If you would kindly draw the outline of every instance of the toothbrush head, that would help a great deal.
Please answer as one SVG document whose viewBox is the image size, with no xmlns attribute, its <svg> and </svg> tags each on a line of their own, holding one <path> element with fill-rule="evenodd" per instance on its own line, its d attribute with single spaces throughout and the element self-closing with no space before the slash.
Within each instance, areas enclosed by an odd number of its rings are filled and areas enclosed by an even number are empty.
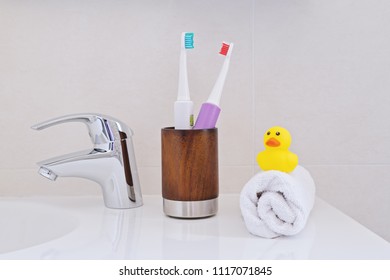
<svg viewBox="0 0 390 280">
<path fill-rule="evenodd" d="M 193 49 L 194 47 L 194 43 L 193 36 L 194 38 L 194 33 L 190 32 L 183 32 L 183 36 L 182 36 L 183 41 L 183 45 L 185 49 Z"/>
<path fill-rule="evenodd" d="M 233 45 L 233 43 L 227 43 L 223 42 L 219 54 L 226 56 L 230 55 L 232 51 Z"/>
</svg>

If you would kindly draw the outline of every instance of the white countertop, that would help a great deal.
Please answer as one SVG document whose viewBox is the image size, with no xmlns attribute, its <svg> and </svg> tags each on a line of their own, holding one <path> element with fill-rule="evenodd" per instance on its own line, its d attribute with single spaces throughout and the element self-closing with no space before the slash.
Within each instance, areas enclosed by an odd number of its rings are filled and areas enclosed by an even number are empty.
<svg viewBox="0 0 390 280">
<path fill-rule="evenodd" d="M 266 239 L 251 235 L 247 230 L 241 217 L 238 195 L 220 195 L 218 215 L 209 218 L 188 220 L 166 217 L 162 210 L 162 197 L 145 195 L 143 207 L 126 210 L 116 210 L 105 208 L 101 197 L 90 196 L 82 197 L 44 197 L 22 198 L 0 198 L 0 221 L 2 229 L 0 235 L 0 259 L 390 259 L 390 243 L 381 238 L 324 201 L 318 198 L 304 231 L 292 237 L 282 237 L 274 239 Z"/>
</svg>

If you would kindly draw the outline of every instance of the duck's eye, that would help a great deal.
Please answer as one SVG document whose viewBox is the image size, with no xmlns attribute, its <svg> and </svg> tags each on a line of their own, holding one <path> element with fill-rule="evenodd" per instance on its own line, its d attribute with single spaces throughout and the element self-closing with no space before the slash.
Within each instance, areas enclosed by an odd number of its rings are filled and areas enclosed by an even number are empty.
<svg viewBox="0 0 390 280">
<path fill-rule="evenodd" d="M 280 132 L 276 132 L 276 135 L 279 136 L 280 134 Z"/>
<path fill-rule="evenodd" d="M 267 135 L 270 135 L 272 133 L 269 131 L 268 130 Z"/>
</svg>

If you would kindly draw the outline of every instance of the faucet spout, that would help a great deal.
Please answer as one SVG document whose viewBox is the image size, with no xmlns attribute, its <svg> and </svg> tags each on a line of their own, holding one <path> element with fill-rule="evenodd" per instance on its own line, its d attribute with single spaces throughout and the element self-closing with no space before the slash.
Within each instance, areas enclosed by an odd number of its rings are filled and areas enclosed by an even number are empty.
<svg viewBox="0 0 390 280">
<path fill-rule="evenodd" d="M 42 176 L 47 178 L 53 181 L 55 181 L 57 179 L 58 175 L 56 174 L 51 170 L 45 167 L 40 167 L 39 171 L 38 171 Z"/>
</svg>

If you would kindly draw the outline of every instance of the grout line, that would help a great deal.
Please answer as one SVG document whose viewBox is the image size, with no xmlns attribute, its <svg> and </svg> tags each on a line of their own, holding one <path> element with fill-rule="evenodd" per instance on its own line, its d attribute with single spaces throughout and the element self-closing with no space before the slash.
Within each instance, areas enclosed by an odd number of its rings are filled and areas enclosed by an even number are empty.
<svg viewBox="0 0 390 280">
<path fill-rule="evenodd" d="M 256 120 L 256 107 L 255 103 L 256 99 L 255 90 L 255 40 L 255 30 L 254 32 L 255 24 L 255 6 L 256 0 L 252 0 L 252 2 L 251 7 L 252 5 L 251 14 L 251 29 L 252 51 L 251 49 L 252 55 L 251 84 L 252 106 L 252 132 L 251 130 L 252 138 L 252 150 L 253 154 L 256 154 L 255 148 L 256 144 L 255 138 Z M 256 170 L 257 165 L 255 161 L 255 157 L 253 157 L 252 160 L 253 171 L 255 174 Z"/>
<path fill-rule="evenodd" d="M 318 167 L 390 167 L 390 163 L 322 163 L 324 164 L 318 163 L 306 163 L 302 164 L 299 164 L 305 167 L 309 166 Z M 248 167 L 246 168 L 252 167 L 253 171 L 257 171 L 258 167 L 256 162 L 252 162 L 254 163 L 244 164 L 219 164 L 220 167 Z M 21 167 L 23 168 L 14 167 L 16 168 L 0 168 L 0 173 L 3 172 L 8 172 L 13 171 L 17 172 L 24 171 L 37 171 L 37 168 L 27 168 Z M 136 167 L 141 168 L 161 168 L 161 165 L 139 165 Z"/>
<path fill-rule="evenodd" d="M 359 163 L 355 164 L 299 164 L 304 167 L 310 166 L 323 167 L 365 167 L 369 166 L 374 167 L 390 167 L 390 163 L 388 164 L 378 164 L 362 163 Z M 258 168 L 257 163 L 253 163 L 255 164 L 224 164 L 219 166 L 230 167 L 253 167 L 257 170 Z"/>
<path fill-rule="evenodd" d="M 367 166 L 376 167 L 386 167 L 390 166 L 390 163 L 352 163 L 353 164 L 348 163 L 344 163 L 326 164 L 314 164 L 306 163 L 308 164 L 303 164 L 303 166 L 309 166 L 326 167 L 336 167 L 340 166 L 357 167 Z"/>
</svg>

